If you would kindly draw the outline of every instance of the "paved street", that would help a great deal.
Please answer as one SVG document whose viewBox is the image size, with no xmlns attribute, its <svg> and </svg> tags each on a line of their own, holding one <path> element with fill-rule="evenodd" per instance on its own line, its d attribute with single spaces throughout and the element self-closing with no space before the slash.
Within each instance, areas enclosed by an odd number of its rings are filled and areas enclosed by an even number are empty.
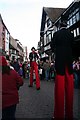
<svg viewBox="0 0 80 120">
<path fill-rule="evenodd" d="M 16 118 L 44 118 L 42 119 L 46 118 L 51 119 L 53 116 L 54 100 L 54 82 L 52 81 L 46 82 L 48 81 L 41 81 L 41 89 L 37 91 L 36 88 L 35 84 L 34 83 L 34 87 L 30 88 L 28 86 L 29 80 L 24 80 L 24 85 L 20 88 L 19 92 L 20 98 L 20 102 L 17 107 L 16 116 Z M 78 101 L 79 101 L 80 90 L 76 89 L 74 91 L 75 95 L 74 93 L 74 118 L 78 118 L 78 114 L 80 111 L 79 112 L 80 105 Z"/>
</svg>

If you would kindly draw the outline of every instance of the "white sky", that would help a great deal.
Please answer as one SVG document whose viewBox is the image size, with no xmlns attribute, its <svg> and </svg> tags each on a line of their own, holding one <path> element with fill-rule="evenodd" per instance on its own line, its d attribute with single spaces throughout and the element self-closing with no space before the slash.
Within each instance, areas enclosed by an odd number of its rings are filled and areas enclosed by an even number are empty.
<svg viewBox="0 0 80 120">
<path fill-rule="evenodd" d="M 37 48 L 37 44 L 40 39 L 40 29 L 41 25 L 42 9 L 44 7 L 53 7 L 66 8 L 71 4 L 73 0 L 0 0 L 0 12 L 4 22 L 10 33 L 13 38 L 17 39 L 21 42 L 23 46 L 27 46 L 28 47 L 28 51 L 29 53 L 31 48 L 33 45 L 36 49 Z"/>
</svg>

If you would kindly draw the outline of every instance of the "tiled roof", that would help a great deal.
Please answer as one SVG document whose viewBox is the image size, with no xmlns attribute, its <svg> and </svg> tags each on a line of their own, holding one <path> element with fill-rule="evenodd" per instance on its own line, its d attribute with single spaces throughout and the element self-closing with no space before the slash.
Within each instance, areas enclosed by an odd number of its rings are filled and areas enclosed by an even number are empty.
<svg viewBox="0 0 80 120">
<path fill-rule="evenodd" d="M 52 21 L 53 22 L 60 16 L 62 16 L 60 15 L 64 12 L 65 8 L 54 8 L 44 7 L 44 10 L 48 16 Z"/>
</svg>

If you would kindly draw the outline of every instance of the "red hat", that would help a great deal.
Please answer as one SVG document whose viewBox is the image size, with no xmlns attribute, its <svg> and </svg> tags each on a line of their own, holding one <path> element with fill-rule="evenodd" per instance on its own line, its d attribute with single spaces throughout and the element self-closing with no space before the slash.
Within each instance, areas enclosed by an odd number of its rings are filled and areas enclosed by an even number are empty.
<svg viewBox="0 0 80 120">
<path fill-rule="evenodd" d="M 7 62 L 5 57 L 4 56 L 0 56 L 0 66 L 7 66 Z"/>
</svg>

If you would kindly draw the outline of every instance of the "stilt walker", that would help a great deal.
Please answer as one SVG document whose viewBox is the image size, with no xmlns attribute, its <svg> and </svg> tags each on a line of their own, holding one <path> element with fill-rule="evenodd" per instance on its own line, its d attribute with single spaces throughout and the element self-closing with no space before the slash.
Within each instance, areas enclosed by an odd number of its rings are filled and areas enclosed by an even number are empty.
<svg viewBox="0 0 80 120">
<path fill-rule="evenodd" d="M 55 83 L 55 87 L 54 92 L 55 90 L 54 97 L 55 101 L 54 106 L 54 119 L 57 119 L 64 120 L 65 117 L 68 120 L 72 120 L 73 118 L 73 92 L 74 86 L 73 77 L 72 60 L 72 45 L 74 40 L 74 36 L 73 35 L 70 31 L 66 29 L 67 25 L 67 20 L 66 16 L 61 16 L 60 30 L 54 33 L 51 46 L 52 47 L 52 51 L 55 52 L 55 66 L 56 72 Z"/>
<path fill-rule="evenodd" d="M 31 50 L 32 51 L 29 55 L 30 63 L 30 68 L 31 66 L 30 73 L 30 82 L 29 87 L 32 87 L 33 85 L 33 69 L 35 71 L 36 81 L 36 89 L 39 90 L 40 90 L 40 80 L 38 70 L 38 65 L 36 61 L 39 57 L 38 56 L 36 52 L 35 53 L 35 48 L 33 46 Z"/>
</svg>

